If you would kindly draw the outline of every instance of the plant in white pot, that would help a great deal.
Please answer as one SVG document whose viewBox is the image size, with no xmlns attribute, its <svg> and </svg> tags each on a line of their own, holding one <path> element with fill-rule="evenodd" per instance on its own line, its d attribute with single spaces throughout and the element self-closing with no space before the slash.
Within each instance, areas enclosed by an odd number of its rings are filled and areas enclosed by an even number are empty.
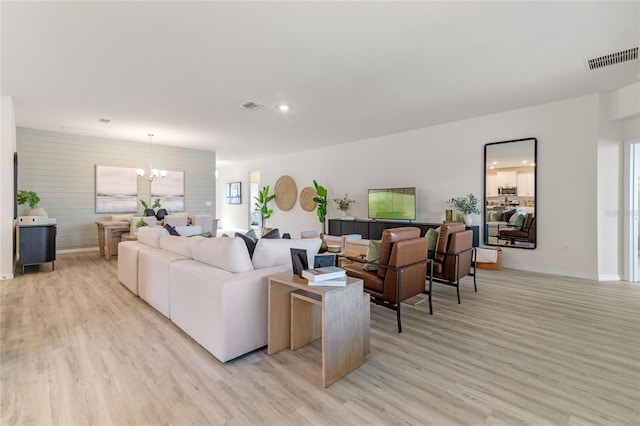
<svg viewBox="0 0 640 426">
<path fill-rule="evenodd" d="M 470 226 L 472 223 L 472 219 L 471 214 L 479 214 L 480 212 L 478 205 L 478 198 L 474 194 L 470 194 L 464 197 L 453 198 L 447 201 L 448 204 L 454 207 L 459 211 L 464 214 L 464 221 L 467 226 Z"/>
<path fill-rule="evenodd" d="M 37 206 L 40 201 L 40 198 L 35 192 L 31 191 L 19 190 L 17 196 L 17 201 L 18 205 L 25 204 L 29 204 L 30 209 L 29 214 L 31 216 L 48 216 L 47 212 L 41 207 Z"/>
<path fill-rule="evenodd" d="M 348 194 L 345 194 L 344 197 L 340 198 L 335 198 L 331 201 L 333 201 L 337 204 L 337 208 L 342 212 L 341 215 L 344 219 L 346 217 L 347 213 L 349 210 L 351 205 L 355 203 L 355 200 L 350 199 L 348 198 Z"/>
</svg>

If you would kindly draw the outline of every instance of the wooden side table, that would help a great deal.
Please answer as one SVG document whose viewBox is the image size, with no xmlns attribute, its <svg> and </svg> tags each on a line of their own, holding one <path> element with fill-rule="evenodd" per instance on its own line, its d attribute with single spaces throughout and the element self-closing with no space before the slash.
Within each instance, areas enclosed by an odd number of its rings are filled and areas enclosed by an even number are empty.
<svg viewBox="0 0 640 426">
<path fill-rule="evenodd" d="M 327 387 L 360 366 L 369 350 L 369 295 L 363 292 L 363 284 L 362 280 L 349 277 L 345 287 L 313 287 L 308 285 L 306 280 L 290 273 L 269 277 L 268 354 L 272 355 L 287 348 L 295 350 L 319 338 L 322 338 L 322 379 L 323 387 Z"/>
<path fill-rule="evenodd" d="M 111 256 L 114 233 L 120 232 L 118 233 L 128 232 L 130 228 L 129 222 L 115 221 L 98 221 L 95 222 L 97 226 L 99 245 L 100 251 L 100 255 L 105 257 L 106 260 L 110 260 Z"/>
</svg>

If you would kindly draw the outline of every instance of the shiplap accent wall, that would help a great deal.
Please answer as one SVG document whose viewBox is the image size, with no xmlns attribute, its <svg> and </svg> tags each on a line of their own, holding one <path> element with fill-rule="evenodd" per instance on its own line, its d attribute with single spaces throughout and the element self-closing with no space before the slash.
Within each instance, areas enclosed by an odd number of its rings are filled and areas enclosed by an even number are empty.
<svg viewBox="0 0 640 426">
<path fill-rule="evenodd" d="M 23 128 L 17 128 L 18 175 L 18 189 L 35 191 L 41 199 L 40 204 L 57 223 L 57 250 L 97 247 L 98 242 L 95 222 L 108 219 L 110 214 L 95 214 L 95 165 L 149 169 L 149 144 Z M 191 214 L 215 214 L 215 152 L 176 148 L 153 143 L 153 168 L 185 172 L 185 211 Z M 149 182 L 138 178 L 138 198 L 149 202 Z M 28 206 L 19 206 L 19 214 L 27 214 Z M 138 212 L 142 213 L 142 206 L 138 203 Z M 211 200 L 211 206 L 204 205 Z"/>
</svg>

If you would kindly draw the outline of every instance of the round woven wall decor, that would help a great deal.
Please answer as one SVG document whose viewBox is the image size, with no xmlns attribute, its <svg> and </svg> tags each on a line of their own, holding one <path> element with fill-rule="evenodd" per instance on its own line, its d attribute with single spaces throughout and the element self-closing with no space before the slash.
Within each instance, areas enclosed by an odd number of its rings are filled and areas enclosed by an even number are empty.
<svg viewBox="0 0 640 426">
<path fill-rule="evenodd" d="M 313 211 L 316 207 L 316 202 L 312 200 L 316 195 L 315 189 L 311 187 L 306 187 L 301 191 L 300 198 L 300 204 L 302 208 L 306 211 Z"/>
<path fill-rule="evenodd" d="M 297 199 L 297 187 L 292 177 L 284 175 L 280 177 L 276 182 L 274 189 L 275 201 L 278 208 L 284 211 L 287 211 L 293 208 Z"/>
</svg>

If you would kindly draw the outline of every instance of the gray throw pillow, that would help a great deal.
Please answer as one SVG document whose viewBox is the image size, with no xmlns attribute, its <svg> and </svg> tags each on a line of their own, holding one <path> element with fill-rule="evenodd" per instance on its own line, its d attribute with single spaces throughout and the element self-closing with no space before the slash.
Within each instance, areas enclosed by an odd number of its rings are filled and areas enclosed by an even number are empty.
<svg viewBox="0 0 640 426">
<path fill-rule="evenodd" d="M 169 233 L 171 235 L 176 236 L 180 236 L 180 235 L 176 230 L 174 227 L 169 224 L 165 224 L 164 227 Z"/>
<path fill-rule="evenodd" d="M 370 240 L 369 242 L 366 259 L 367 263 L 363 266 L 363 270 L 370 271 L 378 271 L 378 265 L 380 253 L 381 240 Z"/>
<path fill-rule="evenodd" d="M 427 230 L 425 237 L 428 241 L 428 252 L 427 254 L 429 259 L 433 259 L 435 256 L 435 252 L 437 244 L 439 234 L 440 230 L 440 227 L 436 228 L 431 228 Z"/>
</svg>

